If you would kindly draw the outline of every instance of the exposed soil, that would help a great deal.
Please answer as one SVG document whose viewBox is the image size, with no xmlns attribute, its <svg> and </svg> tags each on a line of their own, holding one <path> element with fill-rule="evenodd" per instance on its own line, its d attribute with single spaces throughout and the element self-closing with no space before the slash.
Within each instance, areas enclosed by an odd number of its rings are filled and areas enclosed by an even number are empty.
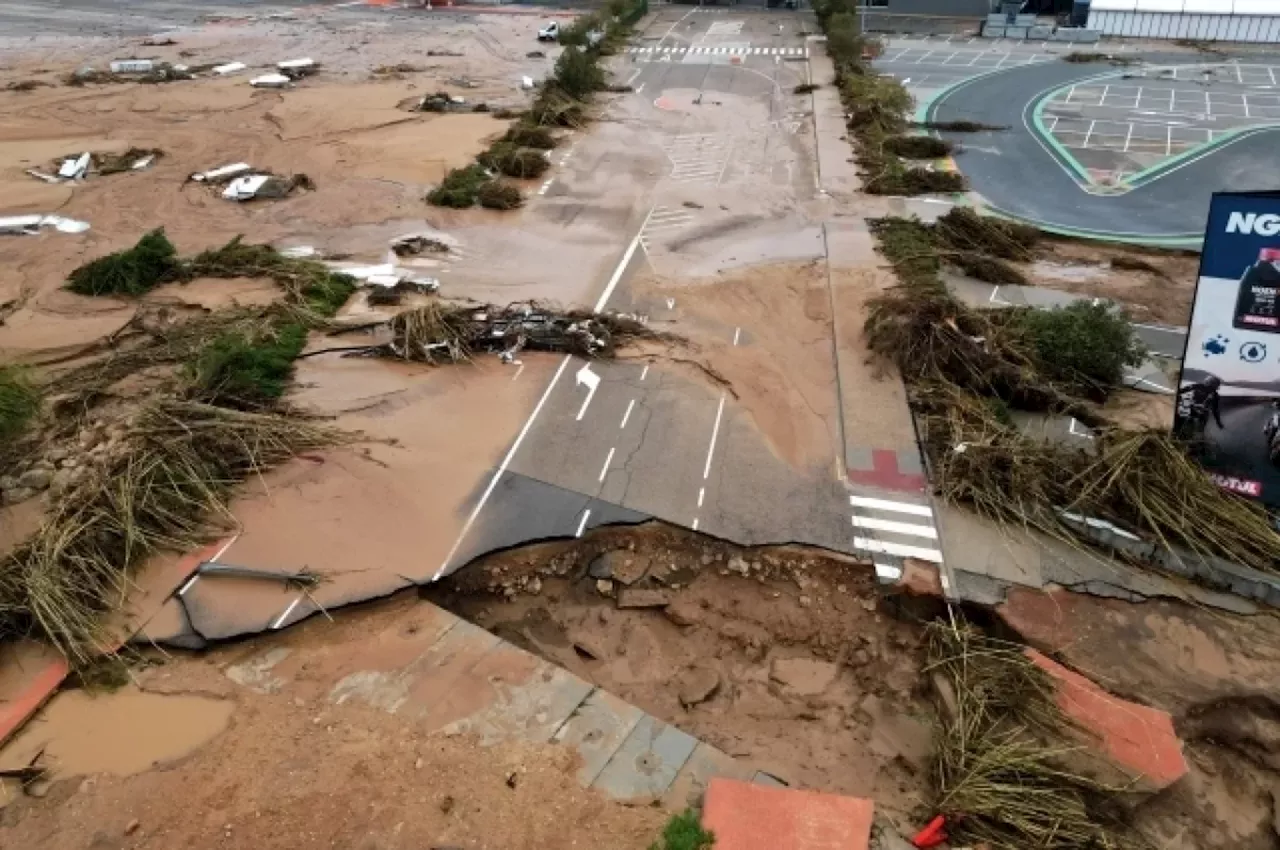
<svg viewBox="0 0 1280 850">
<path fill-rule="evenodd" d="M 875 798 L 884 814 L 905 827 L 921 818 L 930 744 L 932 710 L 918 688 L 922 658 L 919 626 L 893 619 L 882 612 L 869 568 L 812 550 L 771 547 L 745 551 L 660 525 L 635 531 L 604 531 L 580 546 L 520 550 L 480 560 L 428 595 L 461 615 L 733 755 L 796 786 Z M 648 589 L 671 601 L 664 607 L 628 608 L 633 597 Z"/>
<path fill-rule="evenodd" d="M 1023 264 L 1024 271 L 1034 284 L 1077 294 L 1111 299 L 1128 308 L 1134 321 L 1160 323 L 1181 326 L 1189 325 L 1191 308 L 1199 267 L 1199 255 L 1177 251 L 1162 251 L 1066 240 L 1046 242 L 1035 262 Z"/>
</svg>

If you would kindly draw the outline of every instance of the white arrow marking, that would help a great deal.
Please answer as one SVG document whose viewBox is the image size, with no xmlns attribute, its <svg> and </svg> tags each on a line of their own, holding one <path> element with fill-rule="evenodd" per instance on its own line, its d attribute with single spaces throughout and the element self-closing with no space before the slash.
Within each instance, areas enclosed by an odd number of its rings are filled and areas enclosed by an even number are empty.
<svg viewBox="0 0 1280 850">
<path fill-rule="evenodd" d="M 589 364 L 585 364 L 576 374 L 576 383 L 581 386 L 585 384 L 589 390 L 576 418 L 578 422 L 582 420 L 589 405 L 599 384 L 600 380 L 599 376 L 590 371 Z"/>
</svg>

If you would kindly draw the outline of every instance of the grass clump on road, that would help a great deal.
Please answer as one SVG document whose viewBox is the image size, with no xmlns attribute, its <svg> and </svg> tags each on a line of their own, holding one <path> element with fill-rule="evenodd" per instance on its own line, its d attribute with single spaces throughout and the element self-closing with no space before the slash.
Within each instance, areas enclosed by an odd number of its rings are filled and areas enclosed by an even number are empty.
<svg viewBox="0 0 1280 850">
<path fill-rule="evenodd" d="M 0 365 L 0 442 L 6 442 L 20 435 L 39 411 L 41 400 L 41 393 L 22 368 L 11 365 Z"/>
<path fill-rule="evenodd" d="M 521 147 L 542 150 L 552 150 L 558 145 L 558 140 L 549 129 L 529 124 L 522 121 L 512 125 L 500 140 Z"/>
<path fill-rule="evenodd" d="M 1108 304 L 1081 301 L 1054 309 L 1017 311 L 1013 324 L 1030 342 L 1038 368 L 1051 379 L 1069 384 L 1086 396 L 1120 384 L 1126 366 L 1138 366 L 1145 360 L 1146 350 L 1134 334 L 1127 318 Z"/>
<path fill-rule="evenodd" d="M 500 180 L 491 180 L 482 186 L 477 195 L 478 202 L 483 208 L 498 210 L 512 210 L 521 207 L 524 202 L 524 198 L 518 187 L 509 182 Z"/>
<path fill-rule="evenodd" d="M 448 172 L 441 184 L 428 193 L 427 200 L 432 205 L 458 209 L 469 208 L 477 204 L 479 190 L 492 179 L 482 164 L 475 163 L 461 168 L 455 168 Z"/>
<path fill-rule="evenodd" d="M 185 368 L 190 385 L 189 396 L 195 400 L 224 407 L 248 410 L 268 408 L 283 396 L 293 375 L 294 362 L 306 344 L 306 329 L 300 324 L 290 322 L 277 325 L 266 324 L 255 332 L 240 330 L 229 331 L 218 336 L 200 349 Z"/>
<path fill-rule="evenodd" d="M 988 131 L 1001 131 L 1007 129 L 1007 127 L 966 120 L 956 120 L 952 121 L 934 121 L 920 122 L 914 125 L 922 129 L 944 132 L 970 133 Z"/>
<path fill-rule="evenodd" d="M 500 173 L 505 176 L 521 179 L 538 178 L 550 168 L 550 162 L 543 152 L 532 148 L 524 148 L 509 142 L 497 141 L 477 158 L 477 162 L 483 167 Z"/>
<path fill-rule="evenodd" d="M 715 844 L 715 838 L 713 833 L 703 828 L 696 812 L 687 809 L 683 812 L 672 816 L 665 826 L 659 841 L 651 844 L 649 850 L 710 850 Z"/>
<path fill-rule="evenodd" d="M 178 274 L 180 268 L 175 248 L 166 235 L 162 227 L 145 234 L 133 247 L 103 256 L 77 268 L 69 274 L 67 288 L 82 295 L 121 295 L 136 296 L 144 294 L 162 282 Z"/>
<path fill-rule="evenodd" d="M 1062 58 L 1064 62 L 1076 64 L 1100 64 L 1104 63 L 1116 66 L 1125 67 L 1139 64 L 1141 60 L 1134 57 L 1125 57 L 1099 52 L 1077 52 L 1067 53 Z"/>
</svg>

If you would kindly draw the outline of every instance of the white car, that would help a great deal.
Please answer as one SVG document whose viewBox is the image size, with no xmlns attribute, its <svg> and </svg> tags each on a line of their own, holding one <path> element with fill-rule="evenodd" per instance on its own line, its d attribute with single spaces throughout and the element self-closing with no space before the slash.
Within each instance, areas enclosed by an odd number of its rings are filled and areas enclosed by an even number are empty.
<svg viewBox="0 0 1280 850">
<path fill-rule="evenodd" d="M 537 37 L 539 41 L 557 41 L 559 36 L 560 30 L 559 23 L 554 21 L 549 23 L 538 31 Z"/>
</svg>

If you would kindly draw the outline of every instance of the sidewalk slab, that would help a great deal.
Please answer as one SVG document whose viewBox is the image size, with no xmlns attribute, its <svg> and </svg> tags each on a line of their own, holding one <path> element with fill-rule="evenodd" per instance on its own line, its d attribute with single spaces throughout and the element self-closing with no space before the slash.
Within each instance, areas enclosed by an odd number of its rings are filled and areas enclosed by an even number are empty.
<svg viewBox="0 0 1280 850">
<path fill-rule="evenodd" d="M 702 825 L 715 834 L 715 850 L 866 850 L 869 846 L 874 806 L 870 800 L 813 792 L 771 788 L 717 777 L 711 781 L 707 791 L 702 818 Z"/>
<path fill-rule="evenodd" d="M 578 776 L 581 784 L 588 788 L 602 772 L 612 756 L 633 731 L 644 715 L 640 709 L 605 691 L 595 690 L 578 706 L 576 712 L 556 731 L 554 740 L 577 749 L 583 760 Z"/>
<path fill-rule="evenodd" d="M 1086 731 L 1083 742 L 1090 752 L 1119 771 L 1122 777 L 1136 781 L 1136 790 L 1154 793 L 1176 782 L 1188 771 L 1180 740 L 1175 733 L 1171 716 L 1166 712 L 1115 697 L 1087 678 L 1070 670 L 1035 650 L 1027 648 L 1026 655 L 1057 682 L 1059 707 Z M 1099 779 L 1115 781 L 1105 774 Z"/>
<path fill-rule="evenodd" d="M 656 800 L 664 795 L 699 742 L 685 733 L 649 715 L 644 715 L 628 737 L 613 755 L 592 786 L 618 800 Z"/>
</svg>

